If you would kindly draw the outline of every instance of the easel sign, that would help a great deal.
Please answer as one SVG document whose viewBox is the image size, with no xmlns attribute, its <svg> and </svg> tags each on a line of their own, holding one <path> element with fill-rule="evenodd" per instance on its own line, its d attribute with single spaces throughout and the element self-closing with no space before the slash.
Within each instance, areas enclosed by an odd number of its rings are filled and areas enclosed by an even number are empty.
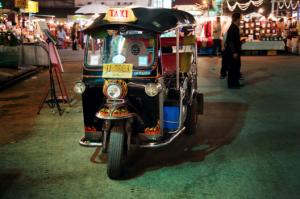
<svg viewBox="0 0 300 199">
<path fill-rule="evenodd" d="M 57 64 L 59 67 L 60 72 L 64 72 L 60 57 L 57 50 L 56 46 L 55 46 L 52 41 L 48 46 L 49 46 L 49 48 L 48 50 L 50 55 L 51 61 L 53 64 Z M 44 40 L 47 40 L 50 36 L 50 39 L 55 40 L 57 40 L 58 43 L 59 41 L 52 35 L 45 21 L 38 21 L 38 23 L 44 33 L 43 38 L 44 36 Z"/>
</svg>

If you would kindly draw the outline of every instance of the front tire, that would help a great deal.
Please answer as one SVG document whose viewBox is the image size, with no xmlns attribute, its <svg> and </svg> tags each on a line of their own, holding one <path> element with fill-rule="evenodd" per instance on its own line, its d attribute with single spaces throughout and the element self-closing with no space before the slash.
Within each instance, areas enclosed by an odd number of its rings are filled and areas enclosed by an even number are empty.
<svg viewBox="0 0 300 199">
<path fill-rule="evenodd" d="M 118 178 L 121 176 L 122 157 L 124 153 L 124 130 L 123 126 L 116 126 L 114 127 L 113 127 L 110 134 L 109 149 L 109 153 L 107 169 L 107 173 L 109 177 L 113 179 Z"/>
<path fill-rule="evenodd" d="M 192 105 L 188 105 L 187 115 L 185 123 L 186 128 L 185 133 L 189 135 L 194 134 L 197 132 L 197 128 L 198 112 L 198 103 L 197 99 L 195 99 Z"/>
</svg>

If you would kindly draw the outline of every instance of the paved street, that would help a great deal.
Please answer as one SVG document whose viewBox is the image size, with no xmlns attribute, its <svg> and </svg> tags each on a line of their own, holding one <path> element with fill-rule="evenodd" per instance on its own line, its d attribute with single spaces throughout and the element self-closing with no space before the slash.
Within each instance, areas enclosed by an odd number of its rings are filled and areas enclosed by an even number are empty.
<svg viewBox="0 0 300 199">
<path fill-rule="evenodd" d="M 83 135 L 84 130 L 81 97 L 73 92 L 73 83 L 80 79 L 83 51 L 59 50 L 65 71 L 63 76 L 68 93 L 74 99 L 70 109 L 67 104 L 60 104 L 64 112 L 61 117 L 56 110 L 44 105 L 40 115 L 36 114 L 38 105 L 48 80 L 48 70 L 27 79 L 0 93 L 0 198 L 22 199 L 33 198 L 94 198 L 121 199 L 126 198 L 181 199 L 204 198 L 231 199 L 252 198 L 271 199 L 300 198 L 300 80 L 299 56 L 246 56 L 242 57 L 242 69 L 245 87 L 238 90 L 227 90 L 227 80 L 219 80 L 221 58 L 199 57 L 199 75 L 198 86 L 205 96 L 204 115 L 199 117 L 200 127 L 196 135 L 187 136 L 183 134 L 167 147 L 152 149 L 144 149 L 135 154 L 131 169 L 121 180 L 115 181 L 109 179 L 106 174 L 107 154 L 102 154 L 100 148 L 84 148 L 79 146 L 78 141 Z"/>
</svg>

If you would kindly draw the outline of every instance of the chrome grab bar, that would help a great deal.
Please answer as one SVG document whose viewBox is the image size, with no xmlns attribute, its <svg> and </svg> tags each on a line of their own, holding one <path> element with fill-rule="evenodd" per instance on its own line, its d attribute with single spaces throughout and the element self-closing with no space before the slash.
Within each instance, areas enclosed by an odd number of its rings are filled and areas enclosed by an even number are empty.
<svg viewBox="0 0 300 199">
<path fill-rule="evenodd" d="M 102 142 L 91 142 L 87 141 L 86 137 L 84 136 L 79 140 L 79 144 L 84 147 L 102 147 Z"/>
<path fill-rule="evenodd" d="M 175 133 L 171 135 L 173 136 L 171 136 L 166 140 L 163 142 L 150 143 L 142 144 L 139 146 L 142 148 L 146 148 L 153 147 L 153 148 L 157 147 L 161 147 L 166 145 L 169 144 L 184 131 L 185 131 L 185 127 L 183 127 L 183 128 L 179 130 L 174 132 Z"/>
</svg>

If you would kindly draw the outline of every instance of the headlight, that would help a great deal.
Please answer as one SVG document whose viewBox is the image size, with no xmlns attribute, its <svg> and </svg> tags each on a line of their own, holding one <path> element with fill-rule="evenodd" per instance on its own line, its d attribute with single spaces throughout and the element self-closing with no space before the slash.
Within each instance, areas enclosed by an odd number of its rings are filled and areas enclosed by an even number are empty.
<svg viewBox="0 0 300 199">
<path fill-rule="evenodd" d="M 121 85 L 117 83 L 113 82 L 112 82 L 108 84 L 106 91 L 107 96 L 111 99 L 117 99 L 121 97 L 123 92 Z"/>
<path fill-rule="evenodd" d="M 81 81 L 79 81 L 75 83 L 74 86 L 74 91 L 79 94 L 81 94 L 85 91 L 86 87 L 84 83 Z"/>
<path fill-rule="evenodd" d="M 145 91 L 148 96 L 153 97 L 160 93 L 162 90 L 162 86 L 160 84 L 150 83 L 146 85 L 145 90 Z"/>
</svg>

